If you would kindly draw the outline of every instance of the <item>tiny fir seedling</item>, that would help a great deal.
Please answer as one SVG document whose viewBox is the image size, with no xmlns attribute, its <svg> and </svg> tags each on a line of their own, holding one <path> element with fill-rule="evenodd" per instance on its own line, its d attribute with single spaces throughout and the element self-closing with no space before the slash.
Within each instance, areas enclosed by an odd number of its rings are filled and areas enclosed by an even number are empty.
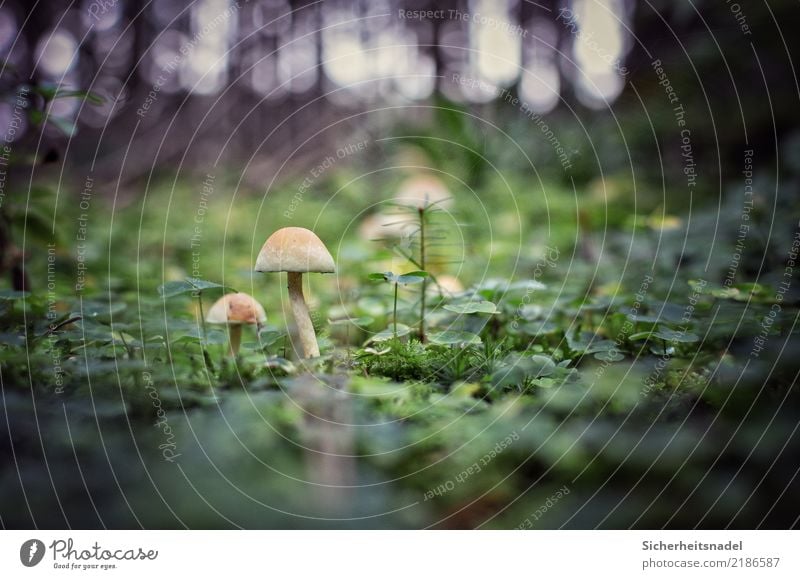
<svg viewBox="0 0 800 579">
<path fill-rule="evenodd" d="M 391 249 L 409 261 L 411 265 L 422 271 L 428 271 L 430 265 L 447 263 L 443 255 L 436 250 L 443 248 L 446 236 L 442 228 L 434 225 L 433 217 L 442 212 L 442 205 L 451 199 L 442 197 L 432 202 L 428 192 L 421 191 L 415 194 L 413 202 L 409 203 L 399 200 L 393 204 L 396 208 L 400 218 L 394 225 L 400 225 L 404 232 L 401 241 L 389 239 L 385 240 Z M 420 309 L 418 333 L 421 342 L 426 343 L 426 293 L 428 279 L 438 284 L 435 277 L 429 275 L 422 279 L 419 305 Z"/>
</svg>

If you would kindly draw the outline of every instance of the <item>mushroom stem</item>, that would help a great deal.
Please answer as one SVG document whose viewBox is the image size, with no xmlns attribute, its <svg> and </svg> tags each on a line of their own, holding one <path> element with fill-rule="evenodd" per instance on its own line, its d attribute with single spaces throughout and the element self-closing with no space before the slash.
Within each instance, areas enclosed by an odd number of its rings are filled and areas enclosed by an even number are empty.
<svg viewBox="0 0 800 579">
<path fill-rule="evenodd" d="M 296 272 L 288 272 L 288 292 L 295 320 L 298 330 L 304 352 L 305 358 L 312 358 L 319 357 L 320 353 L 315 333 L 308 309 L 307 305 L 304 299 L 302 287 L 302 273 Z"/>
<path fill-rule="evenodd" d="M 241 324 L 229 324 L 229 334 L 230 348 L 231 356 L 235 358 L 238 354 L 241 342 L 242 328 Z"/>
</svg>

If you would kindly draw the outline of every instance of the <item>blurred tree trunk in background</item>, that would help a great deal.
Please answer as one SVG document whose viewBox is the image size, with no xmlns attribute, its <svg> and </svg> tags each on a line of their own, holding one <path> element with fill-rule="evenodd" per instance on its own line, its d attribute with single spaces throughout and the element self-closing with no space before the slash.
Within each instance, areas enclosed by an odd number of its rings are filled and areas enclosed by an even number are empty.
<svg viewBox="0 0 800 579">
<path fill-rule="evenodd" d="M 798 123 L 798 109 L 792 105 L 797 87 L 789 56 L 800 16 L 796 3 L 775 2 L 740 5 L 751 33 L 746 34 L 728 2 L 705 0 L 679 2 L 661 0 L 632 4 L 632 48 L 624 64 L 629 70 L 626 87 L 611 107 L 616 116 L 579 105 L 569 78 L 561 78 L 561 105 L 546 115 L 548 124 L 560 133 L 573 133 L 578 119 L 609 128 L 609 133 L 619 132 L 617 121 L 625 128 L 630 147 L 646 167 L 653 154 L 650 120 L 660 141 L 674 138 L 677 131 L 672 110 L 651 67 L 656 57 L 664 64 L 686 110 L 697 155 L 716 168 L 718 151 L 723 161 L 739 161 L 743 136 L 761 151 L 760 162 L 776 157 L 775 140 L 794 134 Z M 72 165 L 84 173 L 92 163 L 100 178 L 116 179 L 125 160 L 122 183 L 131 182 L 148 175 L 153 168 L 172 170 L 185 157 L 181 170 L 196 168 L 201 174 L 220 153 L 224 163 L 241 164 L 255 154 L 248 171 L 247 182 L 259 185 L 270 177 L 299 144 L 319 132 L 310 145 L 300 149 L 284 169 L 286 178 L 299 171 L 322 149 L 335 145 L 364 119 L 334 125 L 337 120 L 374 107 L 375 103 L 352 98 L 345 106 L 324 96 L 335 87 L 323 70 L 312 89 L 269 100 L 249 84 L 249 63 L 287 36 L 268 35 L 261 29 L 245 40 L 243 31 L 254 28 L 255 11 L 266 5 L 255 0 L 240 5 L 229 41 L 228 81 L 219 90 L 207 95 L 161 91 L 153 109 L 143 118 L 136 113 L 154 86 L 147 78 L 157 41 L 166 32 L 153 15 L 155 9 L 177 12 L 195 6 L 166 1 L 145 7 L 136 1 L 118 0 L 123 7 L 122 27 L 133 21 L 133 42 L 126 68 L 116 72 L 127 93 L 106 128 L 82 124 L 70 151 Z M 27 70 L 19 70 L 24 78 L 32 69 L 40 40 L 49 36 L 56 25 L 72 30 L 77 42 L 86 31 L 86 5 L 59 0 L 45 2 L 8 4 L 5 9 L 13 10 L 27 47 Z M 449 63 L 439 45 L 447 42 L 446 29 L 456 24 L 449 18 L 400 19 L 397 10 L 470 10 L 473 5 L 465 0 L 387 2 L 389 24 L 417 31 L 420 52 L 433 60 L 438 88 L 451 81 L 443 75 Z M 573 5 L 552 1 L 535 4 L 522 0 L 512 4 L 512 16 L 526 26 L 534 18 L 551 20 L 559 34 L 558 47 L 568 57 L 574 35 L 558 19 L 558 9 Z M 296 0 L 290 4 L 298 15 L 313 11 L 311 22 L 319 29 L 330 27 L 322 12 L 344 7 L 356 16 L 378 6 L 363 1 L 314 3 Z M 98 72 L 101 58 L 92 47 L 90 34 L 80 52 L 79 84 L 88 87 Z M 494 101 L 475 109 L 502 123 L 519 121 L 519 111 Z M 590 181 L 598 172 L 590 155 L 579 155 L 573 176 L 577 183 Z M 603 161 L 615 165 L 620 143 L 598 147 Z M 193 35 L 189 10 L 174 24 L 187 40 Z M 319 63 L 325 56 L 319 32 L 313 54 Z M 667 164 L 679 162 L 672 147 L 665 151 Z M 647 101 L 648 120 L 632 87 Z M 407 109 L 410 123 L 422 114 L 419 109 Z M 371 22 L 361 30 L 368 37 L 378 25 Z M 374 126 L 384 131 L 386 124 L 378 121 Z M 720 175 L 706 174 L 714 184 Z M 778 25 L 786 36 L 773 32 Z M 572 148 L 582 151 L 579 141 Z"/>
</svg>

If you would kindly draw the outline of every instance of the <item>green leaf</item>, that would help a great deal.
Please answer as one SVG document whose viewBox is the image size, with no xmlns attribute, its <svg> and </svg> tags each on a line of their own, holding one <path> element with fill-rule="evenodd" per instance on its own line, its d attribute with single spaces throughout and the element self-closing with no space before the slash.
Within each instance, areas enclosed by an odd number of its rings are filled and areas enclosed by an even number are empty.
<svg viewBox="0 0 800 579">
<path fill-rule="evenodd" d="M 613 351 L 616 346 L 615 342 L 608 340 L 595 340 L 585 349 L 584 354 L 593 354 L 595 353 Z"/>
<path fill-rule="evenodd" d="M 589 332 L 581 332 L 577 338 L 567 335 L 567 342 L 570 349 L 584 355 L 592 354 L 598 352 L 606 352 L 614 349 L 616 345 L 613 341 L 609 340 L 601 339 Z"/>
<path fill-rule="evenodd" d="M 666 328 L 662 328 L 653 334 L 653 336 L 666 341 L 682 343 L 691 343 L 699 341 L 699 337 L 693 333 L 679 330 L 677 331 Z"/>
<path fill-rule="evenodd" d="M 209 329 L 206 336 L 206 344 L 228 344 L 228 335 L 225 331 L 213 329 Z"/>
<path fill-rule="evenodd" d="M 215 290 L 224 291 L 226 290 L 235 291 L 233 288 L 197 278 L 188 277 L 181 281 L 174 281 L 168 282 L 158 287 L 158 293 L 164 298 L 168 298 L 173 297 L 187 293 L 201 293 L 205 291 Z"/>
<path fill-rule="evenodd" d="M 583 313 L 584 312 L 594 312 L 603 311 L 608 309 L 608 303 L 599 303 L 585 302 L 579 305 L 578 310 Z"/>
<path fill-rule="evenodd" d="M 296 368 L 294 364 L 290 361 L 278 356 L 271 356 L 265 361 L 264 366 L 270 369 L 278 369 L 283 371 L 289 374 L 295 372 Z"/>
<path fill-rule="evenodd" d="M 381 356 L 386 354 L 390 352 L 392 348 L 386 347 L 388 348 L 377 349 L 369 347 L 363 349 L 363 353 L 375 356 Z"/>
<path fill-rule="evenodd" d="M 625 356 L 618 351 L 605 351 L 594 353 L 594 358 L 601 361 L 606 362 L 617 362 L 623 360 Z"/>
<path fill-rule="evenodd" d="M 506 362 L 492 373 L 490 377 L 491 382 L 495 387 L 502 388 L 520 385 L 525 380 L 526 374 L 524 370 L 519 363 L 513 364 L 513 365 Z"/>
<path fill-rule="evenodd" d="M 129 333 L 122 331 L 115 331 L 111 332 L 112 340 L 115 344 L 124 346 L 129 347 L 136 347 L 138 348 L 142 346 L 142 343 Z"/>
<path fill-rule="evenodd" d="M 261 347 L 266 347 L 270 346 L 274 344 L 280 339 L 284 336 L 284 333 L 276 330 L 267 329 L 265 330 L 261 330 L 258 335 L 259 343 Z"/>
<path fill-rule="evenodd" d="M 83 90 L 60 89 L 57 85 L 42 85 L 34 87 L 30 87 L 31 91 L 40 95 L 48 100 L 54 100 L 60 98 L 81 98 L 93 104 L 98 105 L 103 103 L 106 100 L 98 94 Z"/>
<path fill-rule="evenodd" d="M 126 303 L 120 301 L 111 304 L 99 301 L 87 301 L 83 302 L 81 311 L 72 312 L 71 316 L 80 316 L 85 321 L 94 321 L 105 324 L 110 323 L 115 315 L 124 311 L 127 307 Z M 115 322 L 115 329 L 119 325 Z"/>
<path fill-rule="evenodd" d="M 414 284 L 423 282 L 427 278 L 429 274 L 423 271 L 415 271 L 403 274 L 396 277 L 396 282 L 403 284 Z"/>
<path fill-rule="evenodd" d="M 62 91 L 57 91 L 53 99 L 64 98 L 81 98 L 90 103 L 96 105 L 104 104 L 105 100 L 102 96 L 88 91 L 74 90 L 66 90 Z"/>
<path fill-rule="evenodd" d="M 390 323 L 390 326 L 384 330 L 372 336 L 366 343 L 375 342 L 381 342 L 393 339 L 395 335 L 394 325 Z M 411 328 L 403 324 L 397 323 L 396 332 L 397 337 L 401 337 L 407 335 L 411 332 Z"/>
<path fill-rule="evenodd" d="M 373 317 L 369 316 L 363 316 L 355 318 L 344 318 L 336 320 L 330 320 L 327 322 L 331 325 L 345 325 L 350 324 L 363 327 L 364 326 L 369 326 L 375 321 Z"/>
<path fill-rule="evenodd" d="M 679 330 L 673 330 L 666 328 L 662 328 L 652 332 L 648 331 L 633 334 L 627 339 L 634 341 L 645 339 L 646 340 L 656 338 L 666 341 L 684 343 L 691 343 L 699 341 L 699 337 L 692 333 Z"/>
<path fill-rule="evenodd" d="M 730 287 L 722 286 L 696 280 L 692 280 L 688 282 L 693 291 L 701 294 L 710 295 L 716 298 L 740 301 L 771 302 L 770 296 L 775 294 L 769 287 L 762 284 L 752 282 L 744 283 L 737 283 Z"/>
<path fill-rule="evenodd" d="M 472 314 L 476 313 L 493 314 L 498 313 L 497 306 L 493 302 L 482 300 L 483 301 L 470 302 L 459 304 L 450 304 L 443 306 L 445 310 L 460 314 Z"/>
<path fill-rule="evenodd" d="M 158 293 L 164 298 L 168 298 L 172 297 L 193 291 L 193 287 L 185 281 L 171 281 L 158 286 Z"/>
<path fill-rule="evenodd" d="M 520 329 L 521 333 L 531 336 L 548 335 L 553 334 L 560 331 L 559 327 L 555 324 L 551 322 L 541 321 L 534 321 L 521 324 Z"/>
<path fill-rule="evenodd" d="M 717 288 L 711 289 L 708 293 L 714 297 L 725 299 L 740 299 L 740 293 L 739 289 L 734 287 L 726 288 Z"/>
<path fill-rule="evenodd" d="M 650 352 L 658 356 L 669 356 L 673 355 L 675 351 L 673 347 L 665 347 L 659 343 L 657 344 L 652 344 L 649 348 Z"/>
<path fill-rule="evenodd" d="M 220 290 L 228 289 L 232 289 L 217 283 L 204 280 L 197 278 L 187 277 L 185 281 L 191 285 L 197 291 L 203 291 L 213 289 L 222 289 Z"/>
<path fill-rule="evenodd" d="M 537 280 L 531 279 L 525 279 L 521 280 L 518 280 L 508 285 L 508 290 L 525 290 L 526 292 L 530 292 L 543 290 L 547 288 L 545 284 Z"/>
<path fill-rule="evenodd" d="M 175 344 L 178 343 L 194 343 L 199 344 L 202 342 L 201 338 L 197 335 L 185 334 L 171 340 L 171 343 Z"/>
<path fill-rule="evenodd" d="M 527 379 L 543 378 L 553 375 L 557 371 L 566 375 L 574 374 L 574 369 L 558 368 L 550 356 L 538 355 L 528 357 L 513 353 L 506 357 L 501 366 L 491 374 L 491 380 L 494 385 L 499 387 L 520 386 Z"/>
<path fill-rule="evenodd" d="M 534 380 L 534 385 L 543 388 L 552 388 L 556 384 L 556 380 L 551 378 L 539 378 Z"/>
<path fill-rule="evenodd" d="M 385 272 L 381 273 L 372 273 L 368 275 L 368 279 L 374 281 L 390 282 L 392 283 L 396 280 L 396 276 L 391 272 Z"/>
<path fill-rule="evenodd" d="M 23 291 L 19 291 L 7 289 L 0 289 L 0 300 L 11 301 L 25 298 L 30 296 L 30 292 Z"/>
<path fill-rule="evenodd" d="M 525 371 L 532 376 L 539 378 L 552 375 L 556 368 L 556 364 L 550 357 L 542 355 L 535 355 L 530 358 L 530 362 L 525 365 Z"/>
<path fill-rule="evenodd" d="M 0 333 L 0 344 L 5 345 L 17 346 L 21 346 L 25 344 L 25 336 L 20 334 L 4 333 Z"/>
<path fill-rule="evenodd" d="M 647 314 L 627 314 L 626 316 L 628 320 L 637 323 L 660 323 L 665 321 L 657 316 Z"/>
<path fill-rule="evenodd" d="M 428 335 L 429 341 L 434 344 L 441 345 L 466 344 L 481 344 L 482 342 L 480 337 L 472 332 L 462 331 L 444 331 L 440 332 L 433 332 Z"/>
</svg>

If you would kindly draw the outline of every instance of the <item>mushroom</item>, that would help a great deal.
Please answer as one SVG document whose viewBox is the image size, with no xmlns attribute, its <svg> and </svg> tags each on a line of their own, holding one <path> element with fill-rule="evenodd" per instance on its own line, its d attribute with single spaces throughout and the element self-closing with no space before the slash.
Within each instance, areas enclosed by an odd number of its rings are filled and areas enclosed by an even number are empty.
<svg viewBox="0 0 800 579">
<path fill-rule="evenodd" d="M 206 317 L 206 322 L 214 324 L 223 324 L 228 325 L 231 355 L 235 357 L 238 353 L 241 340 L 242 324 L 251 324 L 260 325 L 265 322 L 267 318 L 264 308 L 250 295 L 243 293 L 230 293 L 223 296 L 213 304 Z"/>
<path fill-rule="evenodd" d="M 445 209 L 451 207 L 453 202 L 452 195 L 444 182 L 437 176 L 425 173 L 421 173 L 410 177 L 402 182 L 395 198 L 395 202 L 408 206 L 418 208 L 433 204 L 437 204 L 441 208 Z"/>
<path fill-rule="evenodd" d="M 409 235 L 413 230 L 413 223 L 406 222 L 396 214 L 374 213 L 364 218 L 360 224 L 358 230 L 360 238 L 365 241 L 374 241 L 380 239 L 400 239 Z"/>
<path fill-rule="evenodd" d="M 319 357 L 320 353 L 313 326 L 303 294 L 302 285 L 302 274 L 311 272 L 326 273 L 335 273 L 335 266 L 332 256 L 317 235 L 308 229 L 296 227 L 287 227 L 274 232 L 264 244 L 256 260 L 255 272 L 288 272 L 288 292 L 304 353 L 305 358 Z"/>
<path fill-rule="evenodd" d="M 428 291 L 433 295 L 439 294 L 443 297 L 451 298 L 451 297 L 464 291 L 463 285 L 457 277 L 446 274 L 436 276 L 436 284 L 433 284 L 428 287 Z"/>
</svg>

